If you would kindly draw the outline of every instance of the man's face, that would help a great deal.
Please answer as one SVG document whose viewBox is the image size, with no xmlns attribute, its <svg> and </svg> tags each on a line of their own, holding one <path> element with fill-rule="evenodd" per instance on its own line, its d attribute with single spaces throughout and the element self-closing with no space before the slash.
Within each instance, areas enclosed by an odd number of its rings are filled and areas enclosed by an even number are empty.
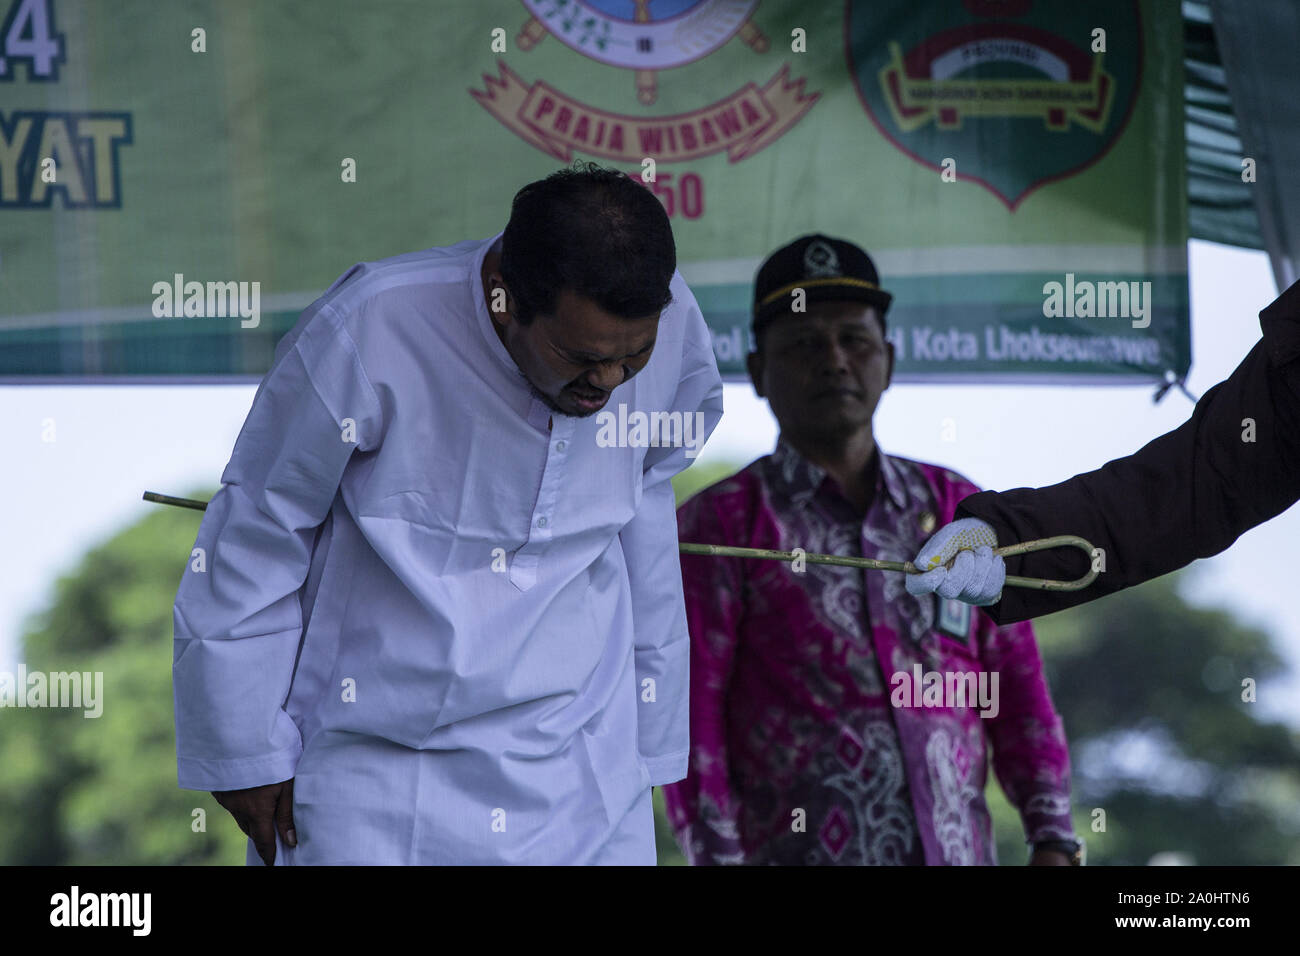
<svg viewBox="0 0 1300 956">
<path fill-rule="evenodd" d="M 650 360 L 658 331 L 659 313 L 631 320 L 607 313 L 591 300 L 565 290 L 558 295 L 554 315 L 537 314 L 527 327 L 515 321 L 509 309 L 501 314 L 489 311 L 506 349 L 542 399 L 552 409 L 573 417 L 587 417 L 604 407 L 612 390 L 640 371 Z"/>
<path fill-rule="evenodd" d="M 894 347 L 885 340 L 876 307 L 850 301 L 810 303 L 804 313 L 791 313 L 774 319 L 765 329 L 763 350 L 748 357 L 749 373 L 759 396 L 766 398 L 783 431 L 789 435 L 826 439 L 841 439 L 869 426 L 876 407 L 891 378 L 894 360 Z"/>
</svg>

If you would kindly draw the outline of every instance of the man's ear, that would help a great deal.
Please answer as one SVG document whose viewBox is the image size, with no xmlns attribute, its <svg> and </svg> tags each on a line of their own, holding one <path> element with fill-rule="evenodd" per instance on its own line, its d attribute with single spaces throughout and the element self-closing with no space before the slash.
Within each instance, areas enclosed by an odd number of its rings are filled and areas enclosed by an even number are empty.
<svg viewBox="0 0 1300 956">
<path fill-rule="evenodd" d="M 487 299 L 488 310 L 494 322 L 500 325 L 505 325 L 508 316 L 513 317 L 515 313 L 515 303 L 499 273 L 494 273 L 488 276 L 489 288 Z"/>
<path fill-rule="evenodd" d="M 766 398 L 761 384 L 764 371 L 764 358 L 761 352 L 749 352 L 746 357 L 747 370 L 757 396 L 761 398 Z"/>
<path fill-rule="evenodd" d="M 892 382 L 892 376 L 895 365 L 895 348 L 892 342 L 886 340 L 885 344 L 887 356 L 887 369 L 885 382 L 883 390 L 888 388 Z"/>
</svg>

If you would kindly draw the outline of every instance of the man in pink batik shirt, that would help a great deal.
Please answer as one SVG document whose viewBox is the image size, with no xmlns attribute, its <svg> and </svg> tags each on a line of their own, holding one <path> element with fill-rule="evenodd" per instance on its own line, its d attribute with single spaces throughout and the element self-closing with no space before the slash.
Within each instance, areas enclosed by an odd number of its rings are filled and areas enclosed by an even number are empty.
<svg viewBox="0 0 1300 956">
<path fill-rule="evenodd" d="M 662 789 L 676 838 L 693 864 L 878 865 L 996 863 L 991 823 L 984 797 L 990 741 L 995 775 L 1020 814 L 1034 865 L 1078 863 L 1082 851 L 1070 821 L 1069 760 L 1063 725 L 1052 704 L 1031 627 L 1026 623 L 1000 628 L 959 601 L 907 593 L 903 574 L 812 564 L 682 555 L 681 561 L 691 642 L 691 750 L 688 777 Z M 776 451 L 691 499 L 678 510 L 679 540 L 906 561 L 976 487 L 948 469 L 883 454 L 875 445 L 871 417 L 893 371 L 893 347 L 885 340 L 884 317 L 890 301 L 866 252 L 842 240 L 810 234 L 773 253 L 756 276 L 754 316 L 757 349 L 748 359 L 757 394 L 768 400 L 782 430 Z M 998 573 L 990 548 L 962 559 L 978 562 L 977 577 Z"/>
</svg>

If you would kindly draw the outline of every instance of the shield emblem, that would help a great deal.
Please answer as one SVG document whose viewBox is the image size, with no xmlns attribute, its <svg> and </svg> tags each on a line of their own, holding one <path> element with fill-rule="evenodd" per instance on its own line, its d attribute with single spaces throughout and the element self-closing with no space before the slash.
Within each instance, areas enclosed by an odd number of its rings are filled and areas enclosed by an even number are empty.
<svg viewBox="0 0 1300 956">
<path fill-rule="evenodd" d="M 895 146 L 918 162 L 941 172 L 953 161 L 955 179 L 980 183 L 1012 210 L 1039 185 L 1072 176 L 1099 160 L 1113 145 L 1129 120 L 1141 82 L 1143 33 L 1138 0 L 1100 0 L 1082 5 L 1034 0 L 915 0 L 907 3 L 849 0 L 846 45 L 850 71 L 866 113 Z"/>
</svg>

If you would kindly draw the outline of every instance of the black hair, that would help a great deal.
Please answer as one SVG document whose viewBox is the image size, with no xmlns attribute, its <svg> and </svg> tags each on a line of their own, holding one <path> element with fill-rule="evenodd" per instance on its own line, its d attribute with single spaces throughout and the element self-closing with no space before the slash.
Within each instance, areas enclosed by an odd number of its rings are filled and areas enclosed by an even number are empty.
<svg viewBox="0 0 1300 956">
<path fill-rule="evenodd" d="M 621 318 L 640 318 L 660 312 L 673 299 L 669 287 L 676 265 L 675 245 L 669 220 L 659 200 L 643 184 L 623 172 L 580 161 L 520 189 L 513 199 L 511 214 L 502 239 L 500 272 L 515 305 L 514 319 L 527 326 L 537 314 L 553 315 L 559 293 L 566 289 L 595 302 L 602 310 Z"/>
</svg>

